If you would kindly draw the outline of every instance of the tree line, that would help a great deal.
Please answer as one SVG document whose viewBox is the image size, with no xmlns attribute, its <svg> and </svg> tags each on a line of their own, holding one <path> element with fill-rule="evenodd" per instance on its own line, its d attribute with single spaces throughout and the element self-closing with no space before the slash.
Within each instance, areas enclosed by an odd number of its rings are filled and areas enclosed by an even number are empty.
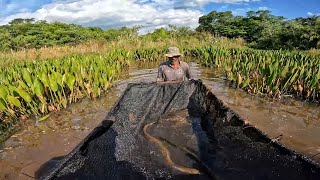
<svg viewBox="0 0 320 180">
<path fill-rule="evenodd" d="M 305 18 L 300 17 L 290 20 L 285 19 L 283 16 L 273 16 L 269 10 L 260 10 L 258 11 L 250 11 L 246 13 L 246 16 L 234 16 L 231 11 L 221 12 L 213 11 L 199 18 L 199 27 L 195 30 L 209 32 L 216 36 L 222 36 L 230 38 L 243 38 L 252 47 L 260 49 L 299 49 L 304 50 L 314 48 L 320 48 L 320 16 L 312 16 Z"/>
<path fill-rule="evenodd" d="M 139 26 L 133 27 L 123 27 L 116 29 L 108 29 L 104 30 L 98 27 L 85 27 L 74 24 L 68 24 L 60 22 L 56 22 L 50 23 L 44 20 L 36 21 L 33 18 L 27 19 L 18 18 L 13 20 L 6 25 L 0 26 L 0 51 L 17 50 L 46 47 L 69 44 L 67 45 L 75 45 L 85 41 L 93 40 L 104 41 L 111 41 L 123 39 L 130 39 L 139 38 L 146 41 L 150 40 L 154 41 L 171 38 L 187 38 L 196 34 L 190 27 L 178 27 L 170 24 L 168 29 L 160 28 L 151 33 L 139 37 Z"/>
<path fill-rule="evenodd" d="M 0 26 L 0 51 L 25 49 L 34 48 L 46 47 L 50 46 L 70 44 L 77 44 L 84 41 L 93 40 L 114 40 L 120 37 L 126 37 L 137 36 L 138 34 L 137 28 L 133 28 L 123 27 L 119 29 L 112 29 L 104 30 L 98 27 L 84 27 L 79 25 L 73 24 L 69 24 L 58 22 L 49 23 L 43 20 L 37 21 L 34 19 L 23 19 L 19 18 L 13 20 L 6 25 Z"/>
<path fill-rule="evenodd" d="M 121 38 L 140 38 L 152 41 L 165 38 L 180 37 L 186 37 L 203 32 L 210 33 L 216 37 L 239 38 L 243 38 L 251 47 L 261 49 L 299 49 L 304 50 L 314 48 L 320 48 L 320 16 L 315 16 L 304 18 L 297 18 L 292 20 L 288 20 L 281 16 L 273 16 L 269 10 L 260 10 L 258 11 L 251 11 L 247 12 L 246 16 L 234 16 L 231 11 L 221 12 L 213 11 L 199 18 L 199 27 L 194 31 L 187 27 L 178 27 L 170 25 L 168 29 L 160 28 L 151 33 L 138 37 L 139 27 L 128 28 L 124 27 L 117 29 L 110 29 L 104 30 L 98 27 L 84 27 L 79 25 L 56 22 L 50 23 L 44 20 L 36 21 L 33 18 L 27 19 L 18 18 L 13 20 L 6 25 L 0 26 L 0 51 L 27 49 L 69 44 L 77 44 L 84 41 L 93 40 L 105 40 L 109 41 Z"/>
</svg>

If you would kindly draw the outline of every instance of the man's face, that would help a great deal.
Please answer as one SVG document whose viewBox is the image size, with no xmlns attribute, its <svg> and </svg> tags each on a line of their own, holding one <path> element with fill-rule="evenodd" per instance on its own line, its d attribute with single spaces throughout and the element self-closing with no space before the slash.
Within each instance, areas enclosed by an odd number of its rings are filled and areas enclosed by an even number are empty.
<svg viewBox="0 0 320 180">
<path fill-rule="evenodd" d="M 172 56 L 174 57 L 169 57 L 169 59 L 171 62 L 176 61 L 178 61 L 180 58 L 180 56 Z"/>
</svg>

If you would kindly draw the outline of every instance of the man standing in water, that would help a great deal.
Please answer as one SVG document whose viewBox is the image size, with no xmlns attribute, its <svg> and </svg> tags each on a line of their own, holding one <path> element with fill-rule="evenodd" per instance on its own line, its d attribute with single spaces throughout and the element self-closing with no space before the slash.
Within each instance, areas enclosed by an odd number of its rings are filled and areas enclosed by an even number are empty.
<svg viewBox="0 0 320 180">
<path fill-rule="evenodd" d="M 167 52 L 165 55 L 168 59 L 168 61 L 161 63 L 158 72 L 157 78 L 157 82 L 170 81 L 186 81 L 191 79 L 190 67 L 189 66 L 186 62 L 181 61 L 180 59 L 182 55 L 180 53 L 178 48 L 176 47 L 169 47 Z"/>
</svg>

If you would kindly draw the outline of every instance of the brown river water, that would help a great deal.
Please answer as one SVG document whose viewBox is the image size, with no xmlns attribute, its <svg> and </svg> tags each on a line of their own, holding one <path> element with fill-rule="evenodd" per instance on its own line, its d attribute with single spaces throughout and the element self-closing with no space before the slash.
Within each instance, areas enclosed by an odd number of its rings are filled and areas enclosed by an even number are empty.
<svg viewBox="0 0 320 180">
<path fill-rule="evenodd" d="M 153 82 L 156 78 L 157 68 L 158 63 L 133 66 L 126 72 L 123 73 L 120 81 L 116 82 L 114 87 L 100 98 L 93 100 L 85 99 L 59 112 L 54 113 L 49 119 L 44 122 L 40 123 L 30 120 L 28 125 L 21 131 L 17 133 L 0 145 L 0 179 L 36 179 L 39 175 L 38 169 L 44 164 L 49 161 L 55 163 L 58 159 L 67 154 L 94 128 L 103 120 L 109 110 L 113 105 L 129 83 L 136 82 Z M 276 137 L 283 135 L 279 141 L 292 149 L 309 157 L 320 163 L 320 105 L 289 99 L 275 100 L 254 96 L 240 90 L 237 90 L 229 87 L 221 74 L 212 69 L 200 67 L 197 63 L 189 63 L 195 79 L 201 79 L 210 90 L 228 106 L 252 124 L 272 137 Z"/>
</svg>

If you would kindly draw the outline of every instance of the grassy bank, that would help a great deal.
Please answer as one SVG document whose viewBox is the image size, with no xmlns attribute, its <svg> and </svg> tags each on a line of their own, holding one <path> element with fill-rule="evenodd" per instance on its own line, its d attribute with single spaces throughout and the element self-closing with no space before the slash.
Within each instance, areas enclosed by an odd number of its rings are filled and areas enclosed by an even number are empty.
<svg viewBox="0 0 320 180">
<path fill-rule="evenodd" d="M 57 59 L 69 56 L 76 55 L 101 54 L 105 54 L 108 52 L 113 51 L 117 49 L 124 49 L 130 51 L 134 51 L 140 49 L 161 49 L 166 48 L 170 46 L 175 46 L 183 48 L 191 48 L 204 46 L 209 45 L 213 45 L 226 47 L 233 48 L 242 48 L 247 46 L 244 41 L 240 39 L 234 39 L 232 40 L 224 38 L 214 38 L 207 34 L 198 34 L 190 37 L 180 38 L 164 38 L 154 39 L 146 37 L 126 38 L 120 38 L 119 40 L 111 41 L 90 41 L 78 44 L 73 46 L 69 45 L 50 47 L 44 47 L 37 49 L 27 49 L 16 51 L 8 51 L 0 53 L 0 67 L 10 66 L 14 64 L 19 62 L 30 61 L 38 61 L 52 59 Z"/>
</svg>

